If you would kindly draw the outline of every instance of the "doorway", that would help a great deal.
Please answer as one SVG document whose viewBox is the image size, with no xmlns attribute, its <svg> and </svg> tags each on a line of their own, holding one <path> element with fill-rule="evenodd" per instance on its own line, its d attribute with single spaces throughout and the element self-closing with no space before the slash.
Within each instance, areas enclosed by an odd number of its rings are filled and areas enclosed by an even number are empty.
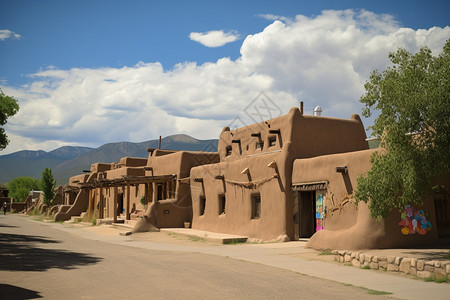
<svg viewBox="0 0 450 300">
<path fill-rule="evenodd" d="M 299 191 L 297 199 L 298 199 L 299 220 L 298 224 L 299 228 L 298 230 L 300 238 L 309 238 L 315 233 L 316 217 L 315 219 L 316 213 L 316 200 L 315 202 L 316 195 L 316 191 Z"/>
</svg>

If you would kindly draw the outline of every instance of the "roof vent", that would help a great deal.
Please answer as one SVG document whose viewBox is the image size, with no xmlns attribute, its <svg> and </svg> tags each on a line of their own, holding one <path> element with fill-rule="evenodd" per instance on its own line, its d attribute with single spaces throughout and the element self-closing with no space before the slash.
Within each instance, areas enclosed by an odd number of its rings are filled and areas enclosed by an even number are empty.
<svg viewBox="0 0 450 300">
<path fill-rule="evenodd" d="M 322 110 L 322 108 L 320 106 L 316 106 L 313 111 L 313 116 L 321 116 Z"/>
</svg>

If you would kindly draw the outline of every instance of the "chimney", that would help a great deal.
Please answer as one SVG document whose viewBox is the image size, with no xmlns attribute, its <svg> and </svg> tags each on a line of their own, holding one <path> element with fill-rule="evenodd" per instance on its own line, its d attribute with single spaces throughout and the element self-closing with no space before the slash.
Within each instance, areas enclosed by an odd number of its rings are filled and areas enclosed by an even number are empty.
<svg viewBox="0 0 450 300">
<path fill-rule="evenodd" d="M 300 101 L 300 113 L 303 114 L 303 101 Z"/>
</svg>

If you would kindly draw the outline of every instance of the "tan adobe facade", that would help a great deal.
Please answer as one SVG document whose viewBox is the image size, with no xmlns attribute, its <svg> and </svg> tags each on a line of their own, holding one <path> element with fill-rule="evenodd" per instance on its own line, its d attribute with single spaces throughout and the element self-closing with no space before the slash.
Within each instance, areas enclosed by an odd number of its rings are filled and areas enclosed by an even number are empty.
<svg viewBox="0 0 450 300">
<path fill-rule="evenodd" d="M 220 159 L 220 163 L 196 167 L 191 170 L 191 190 L 193 202 L 193 228 L 217 232 L 243 235 L 262 240 L 293 240 L 296 236 L 294 222 L 294 201 L 291 189 L 294 159 L 307 158 L 323 155 L 368 149 L 364 128 L 359 116 L 354 115 L 349 119 L 340 119 L 303 115 L 298 108 L 292 108 L 287 115 L 234 130 L 225 127 L 220 136 L 218 148 Z"/>
</svg>

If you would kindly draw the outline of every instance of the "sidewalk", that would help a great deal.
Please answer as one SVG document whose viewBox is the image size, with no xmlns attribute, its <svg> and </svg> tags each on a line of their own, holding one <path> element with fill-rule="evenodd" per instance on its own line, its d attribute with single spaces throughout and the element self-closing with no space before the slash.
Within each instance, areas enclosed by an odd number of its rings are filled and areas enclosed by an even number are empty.
<svg viewBox="0 0 450 300">
<path fill-rule="evenodd" d="M 416 299 L 420 298 L 437 299 L 450 299 L 450 284 L 430 282 L 391 274 L 380 271 L 368 270 L 326 262 L 305 259 L 301 257 L 311 255 L 316 251 L 305 247 L 306 241 L 262 244 L 245 244 L 222 245 L 217 244 L 203 245 L 201 241 L 187 245 L 155 242 L 142 240 L 144 236 L 156 233 L 140 233 L 127 236 L 119 236 L 119 232 L 127 229 L 114 228 L 110 227 L 107 234 L 100 234 L 85 230 L 79 233 L 84 237 L 90 239 L 96 239 L 112 243 L 151 250 L 199 253 L 222 256 L 276 267 L 307 275 L 379 291 L 391 292 L 391 296 L 402 299 Z M 70 230 L 59 227 L 63 230 Z"/>
</svg>

